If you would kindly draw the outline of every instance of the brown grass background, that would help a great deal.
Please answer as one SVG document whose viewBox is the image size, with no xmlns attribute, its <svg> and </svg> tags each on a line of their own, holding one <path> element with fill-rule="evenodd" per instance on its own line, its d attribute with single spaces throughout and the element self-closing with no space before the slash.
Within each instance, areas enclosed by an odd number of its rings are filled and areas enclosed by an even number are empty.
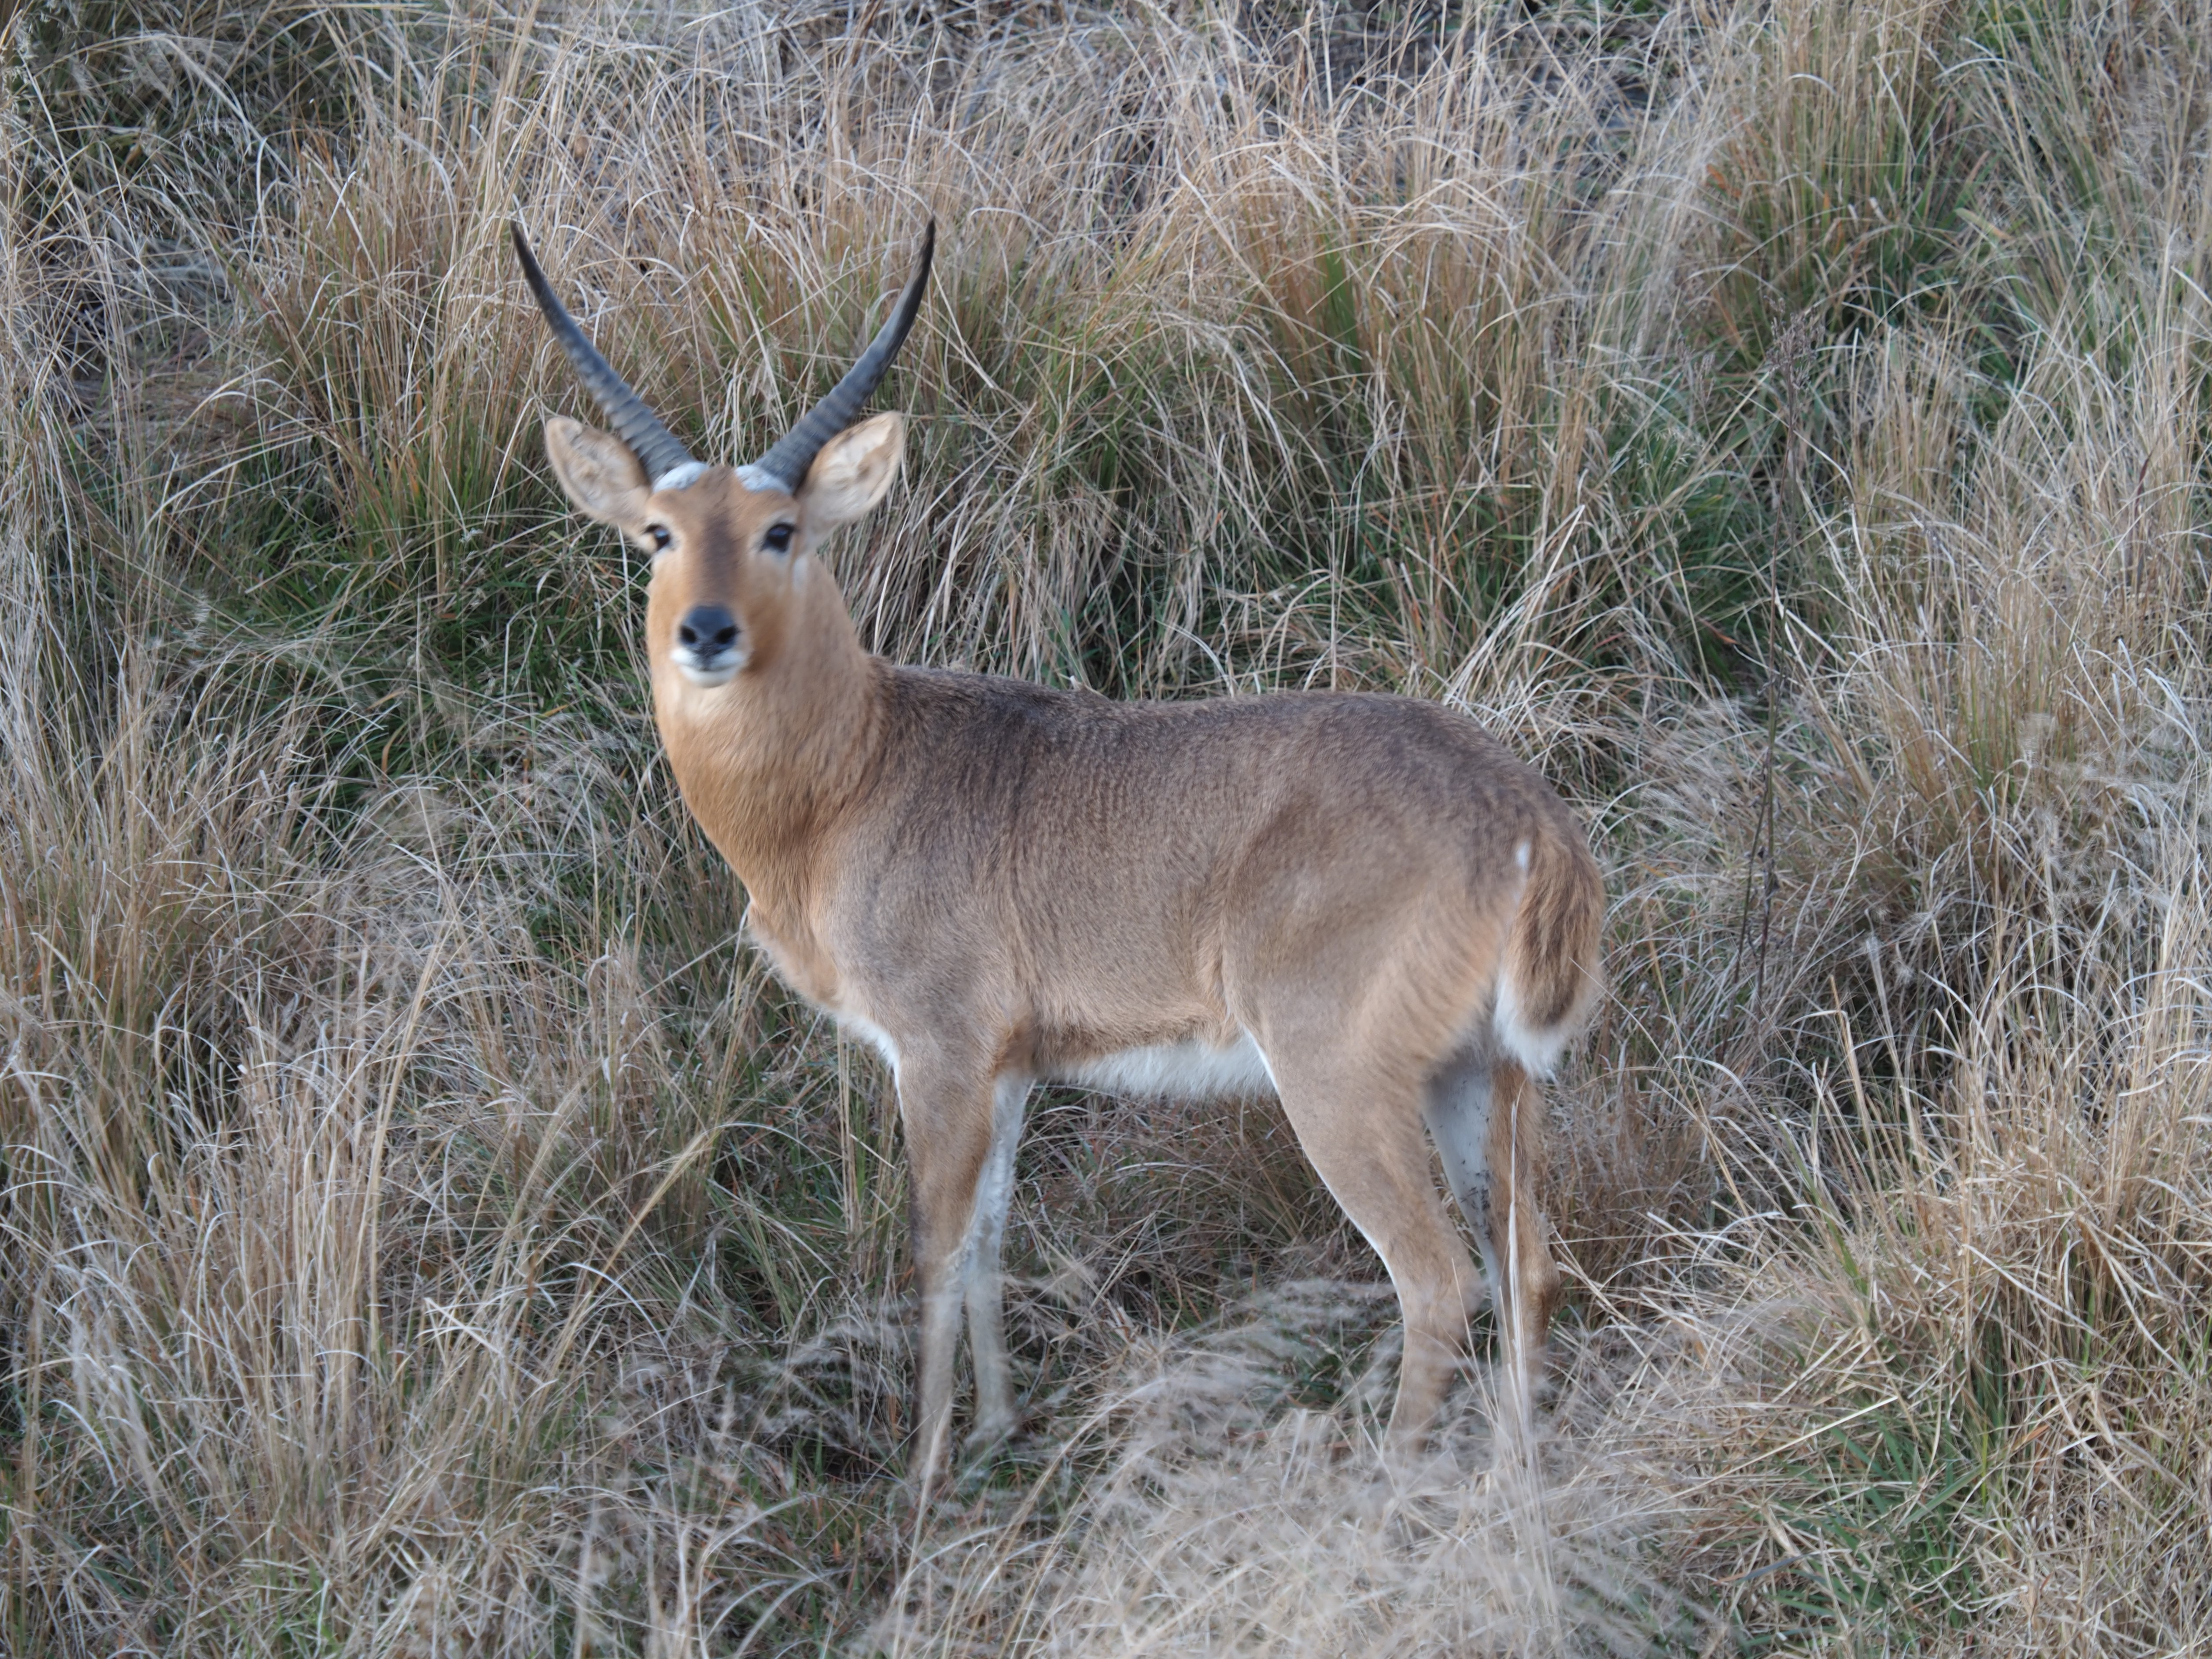
<svg viewBox="0 0 2212 1659">
<path fill-rule="evenodd" d="M 2212 1241 L 2206 580 L 2212 16 L 2200 5 L 1801 1 L 1649 7 L 498 6 L 35 3 L 0 30 L 0 1648 L 56 1654 L 2192 1652 L 2212 1647 Z M 1466 707 L 1545 767 L 1590 824 L 1612 893 L 1607 1010 L 1555 1090 L 1554 1214 L 1572 1287 L 1536 1466 L 1497 1454 L 1479 1365 L 1428 1470 L 1394 1481 L 1374 1455 L 1393 1367 L 1394 1307 L 1269 1107 L 1199 1111 L 1055 1092 L 1035 1103 L 1008 1250 L 1024 1435 L 918 1519 L 896 1480 L 908 1413 L 902 1168 L 884 1076 L 775 985 L 736 935 L 743 895 L 684 819 L 654 750 L 635 647 L 641 571 L 557 500 L 537 436 L 545 411 L 582 411 L 504 251 L 517 213 L 605 349 L 703 453 L 755 451 L 826 384 L 896 288 L 910 234 L 937 215 L 939 275 L 885 401 L 915 422 L 906 483 L 834 554 L 865 636 L 896 655 L 1169 697 L 1320 684 L 1397 690 Z"/>
</svg>

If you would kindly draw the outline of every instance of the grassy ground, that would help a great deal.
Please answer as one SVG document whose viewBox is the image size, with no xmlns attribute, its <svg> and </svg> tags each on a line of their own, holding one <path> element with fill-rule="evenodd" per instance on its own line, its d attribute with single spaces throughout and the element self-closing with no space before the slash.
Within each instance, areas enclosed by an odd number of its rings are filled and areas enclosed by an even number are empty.
<svg viewBox="0 0 2212 1659">
<path fill-rule="evenodd" d="M 1947 1652 L 2163 1653 L 2212 1649 L 2212 666 L 2204 564 L 2212 360 L 2212 10 L 1887 0 L 1459 11 L 1012 8 L 428 9 L 34 3 L 1 25 L 0 520 L 0 1647 L 13 1654 Z M 512 271 L 502 227 L 518 211 L 611 355 L 705 454 L 755 450 L 838 371 L 936 214 L 939 279 L 884 399 L 916 422 L 906 485 L 835 554 L 865 635 L 895 654 L 1160 696 L 1314 684 L 1396 689 L 1468 708 L 1547 769 L 1590 823 L 1613 894 L 1608 1008 L 1559 1086 L 1550 1200 L 1572 1283 L 1540 1480 L 1493 1454 L 1479 1372 L 1424 1475 L 1386 1482 L 1372 1450 L 1392 1374 L 1395 1307 L 1269 1107 L 1207 1111 L 1048 1095 L 1023 1151 L 1009 1262 L 1027 1433 L 918 1524 L 896 1485 L 908 1389 L 901 1159 L 878 1066 L 781 993 L 736 937 L 742 894 L 684 819 L 653 748 L 635 644 L 641 572 L 616 542 L 563 512 L 538 445 L 544 412 L 582 409 Z"/>
</svg>

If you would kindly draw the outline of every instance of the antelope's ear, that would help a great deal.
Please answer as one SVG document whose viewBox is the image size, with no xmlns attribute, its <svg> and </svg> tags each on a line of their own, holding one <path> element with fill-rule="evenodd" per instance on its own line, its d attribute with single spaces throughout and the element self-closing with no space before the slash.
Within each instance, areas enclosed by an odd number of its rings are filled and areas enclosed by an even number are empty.
<svg viewBox="0 0 2212 1659">
<path fill-rule="evenodd" d="M 902 458 L 905 433 L 902 416 L 885 411 L 857 424 L 830 440 L 814 459 L 796 495 L 809 536 L 818 536 L 866 513 L 881 500 L 896 475 Z"/>
<path fill-rule="evenodd" d="M 628 446 L 615 437 L 568 418 L 556 416 L 545 421 L 544 433 L 547 452 L 559 481 L 574 505 L 586 516 L 633 535 L 641 530 L 650 488 L 642 467 Z"/>
</svg>

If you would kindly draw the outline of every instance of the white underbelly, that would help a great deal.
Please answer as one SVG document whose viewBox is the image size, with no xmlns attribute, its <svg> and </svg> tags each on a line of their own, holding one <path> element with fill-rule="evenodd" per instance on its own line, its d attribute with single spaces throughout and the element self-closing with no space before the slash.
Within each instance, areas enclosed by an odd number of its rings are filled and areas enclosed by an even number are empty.
<svg viewBox="0 0 2212 1659">
<path fill-rule="evenodd" d="M 1228 1047 L 1219 1047 L 1195 1039 L 1124 1050 L 1071 1067 L 1055 1069 L 1048 1080 L 1121 1095 L 1202 1099 L 1272 1096 L 1275 1092 L 1273 1079 L 1262 1054 L 1249 1034 Z"/>
</svg>

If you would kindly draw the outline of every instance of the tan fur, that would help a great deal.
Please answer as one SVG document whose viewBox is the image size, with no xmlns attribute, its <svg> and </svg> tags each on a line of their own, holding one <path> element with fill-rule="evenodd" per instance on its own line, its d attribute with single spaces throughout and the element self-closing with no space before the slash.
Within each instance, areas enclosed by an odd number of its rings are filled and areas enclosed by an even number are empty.
<svg viewBox="0 0 2212 1659">
<path fill-rule="evenodd" d="M 878 500 L 896 471 L 904 433 L 896 415 L 878 415 L 830 442 L 796 496 L 750 489 L 726 468 L 659 494 L 574 422 L 548 422 L 549 452 L 576 504 L 647 545 L 664 530 L 646 612 L 657 721 L 685 801 L 751 895 L 750 929 L 789 984 L 891 1054 L 913 1174 L 915 1265 L 922 1303 L 919 1465 L 927 1477 L 948 1448 L 963 1296 L 974 1331 L 979 1436 L 1003 1434 L 1015 1416 L 997 1322 L 996 1251 L 1022 1093 L 1031 1081 L 1095 1075 L 1118 1056 L 1143 1075 L 1232 1077 L 1250 1040 L 1315 1167 L 1391 1272 L 1407 1327 L 1392 1441 L 1416 1444 L 1439 1403 L 1483 1287 L 1433 1186 L 1425 1120 L 1486 1250 L 1525 1398 L 1559 1287 L 1534 1197 L 1543 1111 L 1521 1057 L 1557 1052 L 1595 1000 L 1602 887 L 1579 829 L 1546 783 L 1469 720 L 1419 700 L 1349 694 L 1289 694 L 1180 704 L 1125 704 L 1010 680 L 896 666 L 865 652 L 814 544 Z M 728 684 L 700 686 L 676 664 L 678 623 L 701 605 L 725 606 L 739 621 L 745 663 Z M 776 522 L 797 526 L 789 557 L 762 547 Z"/>
</svg>

